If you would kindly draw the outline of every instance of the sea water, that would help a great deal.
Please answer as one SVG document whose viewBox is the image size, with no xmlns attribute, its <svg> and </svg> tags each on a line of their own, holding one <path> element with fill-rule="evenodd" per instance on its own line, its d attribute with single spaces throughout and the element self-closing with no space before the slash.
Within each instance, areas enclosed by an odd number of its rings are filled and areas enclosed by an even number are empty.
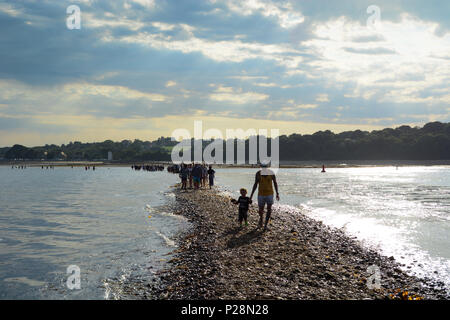
<svg viewBox="0 0 450 320">
<path fill-rule="evenodd" d="M 387 256 L 391 256 L 404 265 L 403 269 L 418 276 L 432 278 L 444 282 L 448 290 L 450 282 L 450 166 L 430 166 L 398 167 L 386 166 L 378 167 L 330 168 L 325 173 L 321 173 L 321 168 L 279 169 L 277 176 L 281 200 L 275 206 L 295 206 L 312 218 L 318 219 L 331 226 L 342 229 L 350 235 L 357 237 L 365 245 L 374 247 Z M 223 191 L 230 192 L 237 198 L 240 188 L 246 187 L 250 195 L 257 169 L 237 169 L 216 169 L 216 182 Z"/>
<path fill-rule="evenodd" d="M 157 271 L 164 267 L 170 258 L 170 252 L 176 248 L 175 235 L 188 226 L 187 220 L 173 214 L 165 205 L 175 199 L 170 187 L 179 181 L 178 175 L 162 172 L 137 172 L 127 168 L 113 168 L 97 167 L 95 171 L 66 167 L 52 169 L 30 168 L 22 170 L 0 166 L 0 299 L 111 299 L 123 297 L 121 284 L 131 279 L 151 279 Z M 368 246 L 375 247 L 385 255 L 392 256 L 405 265 L 404 270 L 420 276 L 432 277 L 450 285 L 450 167 L 425 166 L 409 167 L 328 168 L 325 174 L 319 169 L 280 169 L 277 174 L 281 200 L 276 206 L 293 206 L 312 217 L 355 236 Z M 216 169 L 216 186 L 237 197 L 240 188 L 244 187 L 251 191 L 257 169 Z M 73 274 L 66 273 L 69 266 L 77 266 L 80 271 L 80 289 L 70 289 L 66 282 Z"/>
<path fill-rule="evenodd" d="M 186 227 L 187 223 L 183 218 L 174 215 L 164 206 L 175 199 L 169 188 L 178 181 L 178 176 L 165 172 L 152 172 L 134 171 L 130 168 L 113 168 L 99 167 L 86 171 L 84 167 L 44 169 L 38 167 L 21 170 L 0 165 L 0 299 L 113 299 L 121 296 L 121 283 L 135 277 L 150 279 L 171 258 L 167 255 L 176 248 L 173 238 L 179 230 Z M 75 273 L 67 273 L 68 266 L 76 266 L 80 272 L 80 290 L 73 286 Z"/>
</svg>

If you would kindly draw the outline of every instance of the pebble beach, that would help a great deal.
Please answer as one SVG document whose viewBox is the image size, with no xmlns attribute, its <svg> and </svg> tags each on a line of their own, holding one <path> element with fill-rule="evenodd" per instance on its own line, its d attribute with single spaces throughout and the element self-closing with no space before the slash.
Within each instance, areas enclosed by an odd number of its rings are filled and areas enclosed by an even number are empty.
<svg viewBox="0 0 450 320">
<path fill-rule="evenodd" d="M 220 193 L 216 190 L 176 190 L 176 202 L 172 209 L 175 214 L 185 216 L 190 222 L 192 227 L 178 235 L 177 241 L 178 247 L 174 252 L 168 268 L 160 272 L 150 282 L 132 286 L 135 294 L 148 299 L 166 299 L 170 300 L 187 299 L 197 300 L 210 299 L 275 299 L 280 300 L 319 299 L 328 300 L 399 299 L 408 300 L 431 299 L 449 299 L 443 284 L 429 279 L 420 279 L 405 273 L 393 257 L 382 256 L 377 251 L 365 247 L 355 239 L 348 236 L 339 229 L 333 229 L 316 220 L 310 218 L 298 210 L 291 211 L 275 206 L 269 226 L 269 230 L 265 232 L 257 228 L 259 217 L 256 204 L 252 206 L 249 212 L 249 226 L 240 228 L 237 221 L 237 207 L 232 204 L 229 197 Z M 379 287 L 373 279 L 375 267 L 379 272 Z"/>
</svg>

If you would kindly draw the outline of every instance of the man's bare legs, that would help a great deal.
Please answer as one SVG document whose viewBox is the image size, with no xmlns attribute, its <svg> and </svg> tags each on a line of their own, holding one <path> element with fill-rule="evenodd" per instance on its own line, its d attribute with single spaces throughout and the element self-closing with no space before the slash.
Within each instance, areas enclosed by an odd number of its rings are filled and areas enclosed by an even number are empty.
<svg viewBox="0 0 450 320">
<path fill-rule="evenodd" d="M 267 210 L 264 229 L 265 231 L 267 228 L 267 226 L 271 217 L 272 208 L 272 204 L 267 204 Z"/>
<path fill-rule="evenodd" d="M 264 229 L 267 229 L 267 226 L 271 216 L 272 208 L 272 204 L 267 204 L 267 210 L 265 222 Z M 264 227 L 263 226 L 264 206 L 259 206 L 259 215 L 260 217 L 258 227 L 260 228 Z"/>
<path fill-rule="evenodd" d="M 262 228 L 263 224 L 264 207 L 265 206 L 259 206 L 259 212 L 260 220 L 259 218 L 258 228 Z"/>
</svg>

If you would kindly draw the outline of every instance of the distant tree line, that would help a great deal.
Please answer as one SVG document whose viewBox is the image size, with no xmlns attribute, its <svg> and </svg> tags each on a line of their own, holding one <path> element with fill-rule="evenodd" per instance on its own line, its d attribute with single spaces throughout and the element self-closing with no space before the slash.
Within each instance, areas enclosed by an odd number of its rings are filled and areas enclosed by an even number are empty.
<svg viewBox="0 0 450 320">
<path fill-rule="evenodd" d="M 389 128 L 369 132 L 360 130 L 343 132 L 336 134 L 328 130 L 317 132 L 311 135 L 292 134 L 288 136 L 284 135 L 279 137 L 280 155 L 280 161 L 332 160 L 450 160 L 450 123 L 432 122 L 421 127 L 401 126 L 395 129 Z M 90 160 L 107 160 L 109 150 L 113 153 L 114 160 L 123 161 L 171 161 L 171 149 L 178 143 L 162 137 L 155 141 L 125 140 L 119 142 L 107 141 L 96 143 L 90 143 L 72 142 L 66 145 L 48 145 L 30 148 L 15 144 L 12 148 L 0 148 L 0 158 L 11 160 L 15 159 L 34 160 Z M 248 161 L 249 139 L 245 141 L 246 156 Z M 226 142 L 223 140 L 224 160 L 226 153 Z M 234 142 L 235 158 L 237 154 L 237 144 Z M 211 141 L 203 141 L 204 149 Z M 269 156 L 271 142 L 269 138 L 268 144 Z M 192 147 L 195 140 L 191 140 Z"/>
<path fill-rule="evenodd" d="M 335 134 L 330 131 L 320 131 L 310 135 L 293 135 L 280 137 L 280 158 L 284 160 L 442 160 L 450 159 L 450 123 L 432 122 L 421 127 L 401 126 L 395 129 L 389 128 L 370 132 L 357 130 Z"/>
<path fill-rule="evenodd" d="M 108 160 L 108 152 L 112 152 L 114 160 L 125 161 L 170 161 L 170 154 L 172 147 L 178 142 L 172 142 L 170 138 L 162 137 L 155 141 L 125 140 L 118 142 L 107 140 L 103 142 L 91 143 L 72 142 L 60 146 L 56 145 L 48 145 L 30 148 L 20 145 L 15 145 L 10 148 L 4 148 L 0 149 L 0 157 L 9 160 L 56 160 L 81 161 Z"/>
</svg>

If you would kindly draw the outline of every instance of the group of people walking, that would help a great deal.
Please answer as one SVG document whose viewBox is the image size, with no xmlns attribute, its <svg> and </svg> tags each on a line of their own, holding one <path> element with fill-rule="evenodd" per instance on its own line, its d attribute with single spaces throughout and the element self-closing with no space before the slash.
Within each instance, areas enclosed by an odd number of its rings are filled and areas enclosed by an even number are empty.
<svg viewBox="0 0 450 320">
<path fill-rule="evenodd" d="M 171 173 L 177 174 L 180 173 L 181 167 L 181 165 L 175 164 L 171 165 L 170 164 L 167 168 L 167 171 Z"/>
<path fill-rule="evenodd" d="M 162 171 L 164 170 L 164 166 L 162 165 L 146 165 L 142 164 L 144 165 L 133 165 L 131 168 L 136 171 L 141 171 L 139 170 L 151 172 L 158 171 Z"/>
<path fill-rule="evenodd" d="M 25 165 L 15 166 L 14 165 L 10 168 L 13 169 L 25 169 L 28 167 L 26 165 L 24 166 Z"/>
<path fill-rule="evenodd" d="M 179 169 L 179 175 L 182 184 L 181 189 L 186 190 L 189 182 L 189 188 L 194 189 L 206 188 L 208 179 L 209 185 L 210 190 L 214 184 L 215 172 L 210 164 L 209 167 L 205 164 L 194 163 L 192 164 L 185 164 L 183 163 Z"/>
<path fill-rule="evenodd" d="M 10 168 L 13 169 L 27 169 L 27 167 L 28 166 L 24 165 L 14 166 L 14 165 Z M 48 166 L 47 164 L 46 169 L 54 169 L 54 167 L 52 166 Z M 44 169 L 44 166 L 41 166 L 42 169 Z"/>
</svg>

